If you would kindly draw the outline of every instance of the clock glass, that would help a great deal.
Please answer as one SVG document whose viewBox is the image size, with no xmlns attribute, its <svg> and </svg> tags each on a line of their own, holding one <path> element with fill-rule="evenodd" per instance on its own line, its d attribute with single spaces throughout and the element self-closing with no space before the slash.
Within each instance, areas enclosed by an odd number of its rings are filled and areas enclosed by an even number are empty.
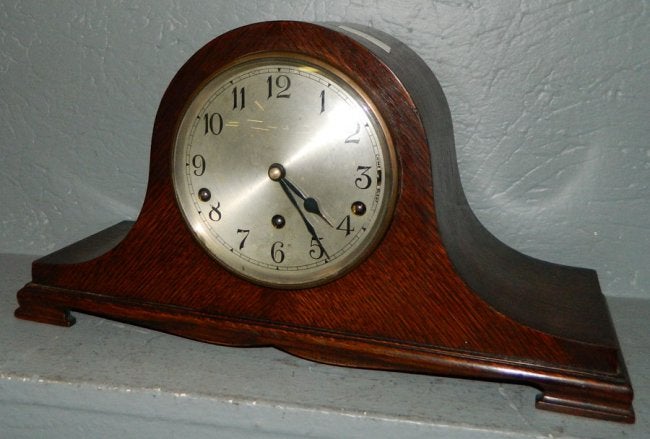
<svg viewBox="0 0 650 439">
<path fill-rule="evenodd" d="M 301 288 L 318 285 L 340 277 L 363 261 L 378 244 L 388 227 L 395 204 L 398 183 L 396 154 L 382 117 L 365 93 L 349 78 L 334 68 L 313 59 L 289 54 L 265 54 L 243 59 L 219 71 L 193 94 L 185 109 L 176 134 L 172 160 L 173 181 L 178 205 L 193 235 L 208 253 L 230 271 L 254 283 L 281 288 Z"/>
</svg>

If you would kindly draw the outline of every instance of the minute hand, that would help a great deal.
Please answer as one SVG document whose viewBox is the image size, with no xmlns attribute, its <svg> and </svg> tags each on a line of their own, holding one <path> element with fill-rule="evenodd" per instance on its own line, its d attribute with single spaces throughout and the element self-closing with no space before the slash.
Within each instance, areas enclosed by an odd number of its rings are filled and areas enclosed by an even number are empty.
<svg viewBox="0 0 650 439">
<path fill-rule="evenodd" d="M 281 179 L 277 181 L 279 182 L 283 190 L 299 213 L 302 219 L 305 224 L 308 231 L 319 247 L 322 251 L 326 258 L 329 259 L 329 255 L 324 248 L 313 227 L 301 210 L 295 198 L 291 192 L 291 183 L 287 182 L 286 179 Z"/>
</svg>

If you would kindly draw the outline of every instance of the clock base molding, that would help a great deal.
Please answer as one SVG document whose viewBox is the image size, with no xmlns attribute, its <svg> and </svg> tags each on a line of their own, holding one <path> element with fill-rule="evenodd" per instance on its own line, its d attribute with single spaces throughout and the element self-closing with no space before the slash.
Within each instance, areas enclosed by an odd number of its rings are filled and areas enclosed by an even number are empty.
<svg viewBox="0 0 650 439">
<path fill-rule="evenodd" d="M 562 413 L 627 423 L 634 422 L 634 413 L 631 407 L 632 392 L 623 375 L 601 374 L 583 370 L 559 369 L 555 366 L 541 364 L 535 359 L 508 359 L 488 353 L 456 350 L 443 346 L 423 345 L 402 340 L 391 340 L 295 326 L 210 314 L 163 304 L 140 302 L 125 298 L 29 283 L 18 294 L 19 307 L 15 312 L 15 316 L 22 319 L 62 326 L 71 326 L 76 322 L 71 312 L 79 312 L 112 319 L 204 342 L 237 347 L 272 346 L 305 359 L 340 366 L 498 381 L 529 385 L 541 390 L 535 401 L 538 408 Z"/>
<path fill-rule="evenodd" d="M 503 244 L 481 225 L 464 197 L 456 160 L 451 115 L 440 85 L 425 63 L 407 47 L 388 35 L 363 26 L 288 22 L 269 22 L 250 25 L 224 34 L 202 47 L 179 71 L 163 96 L 154 125 L 147 192 L 138 221 L 121 223 L 33 262 L 31 282 L 18 292 L 17 318 L 66 326 L 74 324 L 71 311 L 97 315 L 209 343 L 233 346 L 271 346 L 310 360 L 344 366 L 522 383 L 542 390 L 536 407 L 571 414 L 629 423 L 634 422 L 633 392 L 606 302 L 593 270 L 558 265 L 528 257 Z M 353 78 L 384 119 L 399 160 L 399 191 L 392 220 L 378 247 L 347 274 L 328 283 L 301 289 L 278 289 L 255 284 L 228 271 L 204 250 L 186 225 L 175 197 L 170 159 L 183 109 L 206 80 L 233 62 L 259 52 L 300 54 L 337 68 L 344 77 Z"/>
</svg>

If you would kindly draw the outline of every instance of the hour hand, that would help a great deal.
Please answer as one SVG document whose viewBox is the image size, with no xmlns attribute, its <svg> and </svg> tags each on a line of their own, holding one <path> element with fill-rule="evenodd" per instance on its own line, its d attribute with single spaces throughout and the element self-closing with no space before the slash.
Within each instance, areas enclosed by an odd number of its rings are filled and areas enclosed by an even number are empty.
<svg viewBox="0 0 650 439">
<path fill-rule="evenodd" d="M 285 177 L 283 177 L 283 180 L 291 191 L 292 191 L 299 197 L 303 200 L 303 206 L 306 211 L 310 213 L 314 214 L 318 216 L 326 222 L 330 227 L 334 227 L 330 220 L 321 212 L 319 205 L 316 199 L 308 196 L 289 180 Z"/>
<path fill-rule="evenodd" d="M 304 200 L 304 207 L 306 211 L 315 214 L 325 221 L 330 227 L 334 227 L 330 220 L 321 212 L 317 202 L 314 198 L 309 197 Z"/>
</svg>

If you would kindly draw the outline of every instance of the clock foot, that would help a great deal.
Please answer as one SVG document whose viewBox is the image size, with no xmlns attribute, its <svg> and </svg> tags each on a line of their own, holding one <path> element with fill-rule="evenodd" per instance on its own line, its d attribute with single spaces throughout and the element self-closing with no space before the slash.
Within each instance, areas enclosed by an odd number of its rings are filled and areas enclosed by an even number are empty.
<svg viewBox="0 0 650 439">
<path fill-rule="evenodd" d="M 604 399 L 600 401 L 593 399 L 588 400 L 578 397 L 574 398 L 560 393 L 548 392 L 544 392 L 537 397 L 535 405 L 537 408 L 561 413 L 617 422 L 628 423 L 634 423 L 635 419 L 635 414 L 630 402 L 630 397 L 628 396 L 626 401 L 620 402 L 612 398 Z"/>
<path fill-rule="evenodd" d="M 15 317 L 21 319 L 67 327 L 72 326 L 76 321 L 74 317 L 70 315 L 70 311 L 47 302 L 43 302 L 38 299 L 38 295 L 33 294 L 32 288 L 42 289 L 42 287 L 31 284 L 27 284 L 24 288 L 19 291 L 17 297 L 20 306 L 14 312 Z"/>
</svg>

